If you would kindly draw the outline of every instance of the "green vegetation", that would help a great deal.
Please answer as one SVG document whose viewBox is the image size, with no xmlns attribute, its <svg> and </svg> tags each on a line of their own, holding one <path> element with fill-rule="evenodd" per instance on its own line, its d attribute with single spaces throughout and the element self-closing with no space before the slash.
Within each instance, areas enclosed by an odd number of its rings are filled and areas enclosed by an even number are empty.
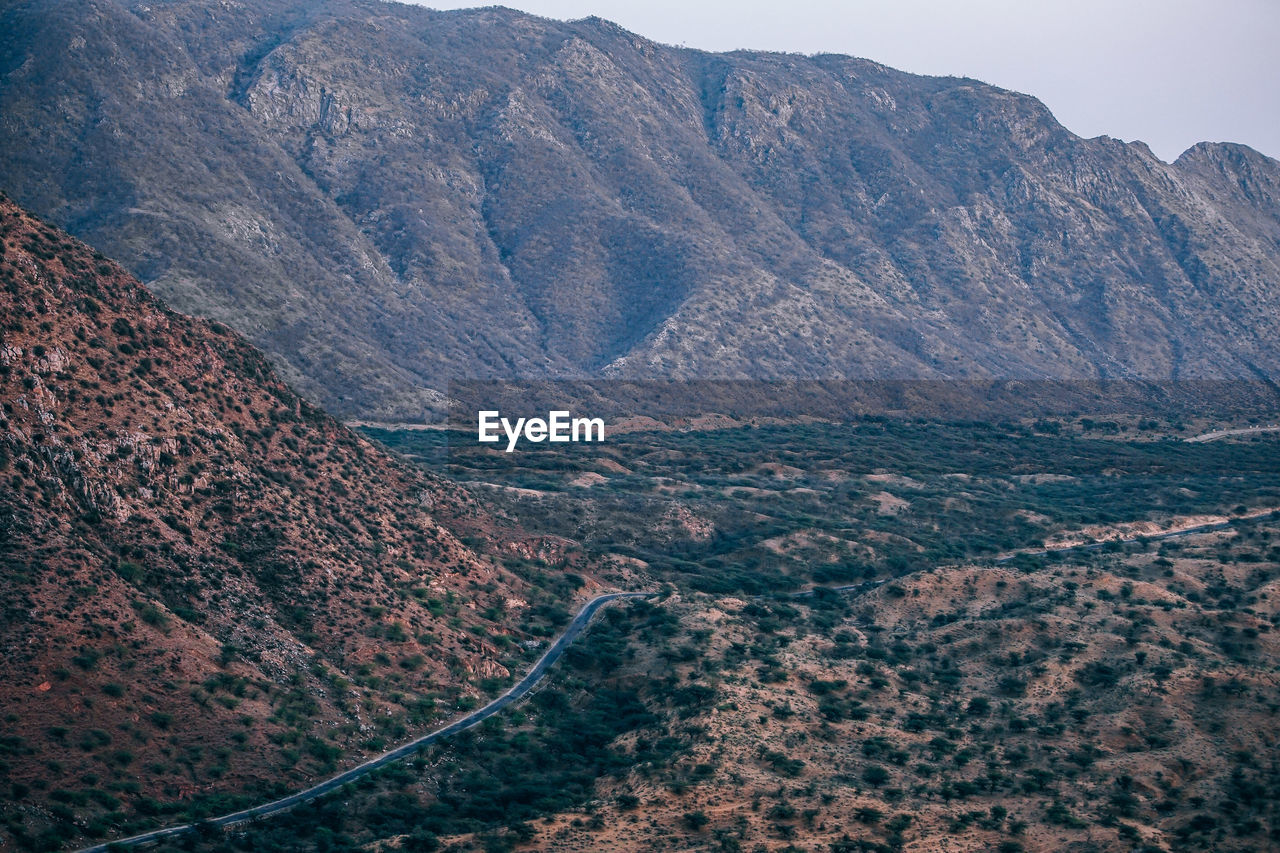
<svg viewBox="0 0 1280 853">
<path fill-rule="evenodd" d="M 580 806 L 593 796 L 594 785 L 601 777 L 622 775 L 638 761 L 661 764 L 668 753 L 652 745 L 668 739 L 661 692 L 652 690 L 644 678 L 618 676 L 616 664 L 635 656 L 635 639 L 666 620 L 661 610 L 644 601 L 604 610 L 590 628 L 589 650 L 566 656 L 555 680 L 518 708 L 477 728 L 427 749 L 414 758 L 389 767 L 315 803 L 242 831 L 221 834 L 207 831 L 197 843 L 197 849 L 277 850 L 281 851 L 354 850 L 373 839 L 405 835 L 405 850 L 435 850 L 440 836 L 478 832 L 485 840 L 485 849 L 506 849 L 529 834 L 525 823 L 540 816 Z M 617 746 L 620 735 L 639 732 L 645 735 L 633 750 Z M 191 849 L 189 838 L 157 849 Z"/>
<path fill-rule="evenodd" d="M 659 431 L 610 435 L 605 445 L 530 445 L 508 455 L 440 431 L 367 431 L 371 436 L 459 481 L 472 483 L 484 500 L 507 508 L 530 529 L 556 533 L 583 543 L 590 550 L 642 559 L 653 573 L 682 587 L 713 593 L 767 593 L 815 584 L 851 584 L 951 562 L 988 559 L 1007 551 L 1040 545 L 1049 534 L 1085 526 L 1280 505 L 1280 439 L 1194 444 L 1142 435 L 1114 435 L 1090 420 L 1087 431 L 1062 429 L 1058 423 L 1020 424 L 957 423 L 866 418 L 854 423 L 748 427 L 691 432 Z M 589 488 L 570 484 L 587 473 L 599 475 Z"/>
</svg>

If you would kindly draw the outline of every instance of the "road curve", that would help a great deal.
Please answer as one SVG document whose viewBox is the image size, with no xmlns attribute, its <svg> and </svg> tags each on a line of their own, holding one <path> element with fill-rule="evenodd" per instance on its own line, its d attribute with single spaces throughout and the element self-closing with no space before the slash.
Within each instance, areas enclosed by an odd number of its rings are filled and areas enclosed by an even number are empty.
<svg viewBox="0 0 1280 853">
<path fill-rule="evenodd" d="M 599 595 L 586 603 L 564 631 L 522 679 L 488 704 L 438 729 L 306 789 L 271 802 L 202 821 L 202 825 L 225 827 L 281 813 L 331 792 L 375 770 L 412 754 L 427 745 L 473 727 L 528 694 L 544 677 L 549 669 L 582 632 L 595 613 L 605 604 L 619 599 L 655 597 L 656 592 L 622 592 Z M 133 846 L 186 834 L 196 829 L 196 824 L 182 824 L 83 848 L 76 853 L 105 853 L 110 849 Z"/>
</svg>

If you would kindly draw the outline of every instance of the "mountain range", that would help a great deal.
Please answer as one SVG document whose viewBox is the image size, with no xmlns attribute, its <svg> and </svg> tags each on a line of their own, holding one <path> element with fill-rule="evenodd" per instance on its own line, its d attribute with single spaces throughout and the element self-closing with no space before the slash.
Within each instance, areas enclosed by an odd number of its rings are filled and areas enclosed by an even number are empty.
<svg viewBox="0 0 1280 853">
<path fill-rule="evenodd" d="M 224 322 L 267 351 L 286 382 L 339 416 L 419 420 L 455 379 L 496 377 L 845 378 L 1277 378 L 1280 368 L 1280 163 L 1238 144 L 1198 144 L 1170 165 L 1141 144 L 1073 136 L 1036 99 L 967 79 L 912 76 L 860 58 L 745 52 L 716 54 L 655 44 L 598 18 L 559 23 L 500 8 L 450 12 L 365 0 L 84 0 L 23 0 L 0 8 L 0 185 L 21 204 L 109 253 L 177 309 Z"/>
</svg>

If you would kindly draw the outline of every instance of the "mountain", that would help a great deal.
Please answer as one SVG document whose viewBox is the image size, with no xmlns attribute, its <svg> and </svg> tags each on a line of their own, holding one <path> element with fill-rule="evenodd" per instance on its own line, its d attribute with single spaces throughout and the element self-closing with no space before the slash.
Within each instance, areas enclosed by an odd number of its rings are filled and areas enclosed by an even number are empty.
<svg viewBox="0 0 1280 853">
<path fill-rule="evenodd" d="M 178 309 L 223 321 L 269 352 L 287 381 L 337 414 L 418 420 L 451 379 L 489 377 L 880 377 L 1267 378 L 1280 376 L 1280 164 L 1241 145 L 1200 144 L 1167 165 L 1140 143 L 1074 137 L 1035 99 L 966 79 L 918 77 L 853 57 L 701 52 L 654 44 L 595 17 L 563 24 L 499 8 L 450 12 L 364 0 L 84 0 L 24 0 L 0 9 L 0 182 L 19 202 L 109 252 Z"/>
<path fill-rule="evenodd" d="M 165 308 L 120 266 L 0 198 L 0 705 L 0 790 L 6 803 L 0 835 L 43 850 L 62 846 L 70 836 L 117 834 L 189 806 L 196 812 L 293 788 L 424 729 L 522 670 L 574 591 L 525 582 L 493 559 L 522 546 L 456 488 L 391 457 L 302 400 L 274 376 L 263 355 L 221 324 L 187 318 Z"/>
</svg>

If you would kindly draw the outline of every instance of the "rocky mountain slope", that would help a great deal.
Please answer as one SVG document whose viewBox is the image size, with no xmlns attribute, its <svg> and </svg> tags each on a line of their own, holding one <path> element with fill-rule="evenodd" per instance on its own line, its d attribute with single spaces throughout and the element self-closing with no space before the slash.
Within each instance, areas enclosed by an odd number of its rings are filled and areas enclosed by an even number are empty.
<svg viewBox="0 0 1280 853">
<path fill-rule="evenodd" d="M 29 0 L 0 9 L 0 183 L 22 203 L 105 249 L 178 308 L 227 322 L 264 348 L 296 387 L 338 413 L 415 419 L 452 377 L 557 375 L 745 377 L 1272 377 L 1280 373 L 1279 164 L 1241 145 L 1201 144 L 1167 165 L 1140 144 L 1072 136 L 1034 99 L 969 80 L 917 77 L 852 57 L 700 52 L 656 45 L 597 18 L 562 24 L 500 9 L 445 13 L 367 0 L 228 2 L 209 0 Z"/>
<path fill-rule="evenodd" d="M 523 669 L 539 641 L 516 645 L 553 628 L 536 607 L 553 596 L 564 607 L 573 590 L 540 588 L 511 575 L 486 553 L 520 547 L 453 487 L 397 461 L 300 399 L 273 375 L 263 356 L 224 326 L 171 313 L 114 263 L 0 198 L 0 702 L 6 712 L 0 726 L 0 848 L 15 837 L 39 849 L 61 846 L 69 836 L 114 834 L 171 813 L 176 804 L 228 805 L 224 791 L 252 800 L 305 782 L 417 732 L 505 682 L 510 669 Z"/>
</svg>

